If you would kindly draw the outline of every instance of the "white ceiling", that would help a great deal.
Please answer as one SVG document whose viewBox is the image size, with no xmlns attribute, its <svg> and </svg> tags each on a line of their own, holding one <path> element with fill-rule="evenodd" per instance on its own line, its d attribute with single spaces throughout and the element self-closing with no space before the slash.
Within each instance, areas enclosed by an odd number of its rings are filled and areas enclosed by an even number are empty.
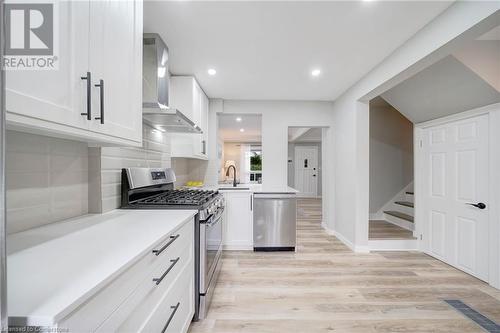
<svg viewBox="0 0 500 333">
<path fill-rule="evenodd" d="M 261 127 L 262 117 L 259 115 L 246 115 L 220 114 L 218 117 L 218 132 L 220 140 L 227 142 L 261 142 Z M 236 118 L 241 118 L 241 122 L 236 121 Z M 239 131 L 243 128 L 244 132 Z"/>
<path fill-rule="evenodd" d="M 225 2 L 203 1 L 146 1 L 144 5 L 144 22 L 145 32 L 158 32 L 170 48 L 170 69 L 173 74 L 195 75 L 210 98 L 241 99 L 308 100 L 333 100 L 358 80 L 393 51 L 450 5 L 451 1 L 333 1 L 329 2 L 283 1 L 241 1 Z M 318 78 L 312 78 L 310 74 L 312 68 L 320 68 L 322 72 Z M 214 77 L 207 74 L 207 68 L 215 68 L 218 73 Z"/>
<path fill-rule="evenodd" d="M 500 102 L 500 93 L 476 73 L 452 55 L 450 55 L 423 70 L 417 74 L 382 94 L 383 98 L 412 122 L 417 123 L 434 119 L 495 103 Z"/>
</svg>

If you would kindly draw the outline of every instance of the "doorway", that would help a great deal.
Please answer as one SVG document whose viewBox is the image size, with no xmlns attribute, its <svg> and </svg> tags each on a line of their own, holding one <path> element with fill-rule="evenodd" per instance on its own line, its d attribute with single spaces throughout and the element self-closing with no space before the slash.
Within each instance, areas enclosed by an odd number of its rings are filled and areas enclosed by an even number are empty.
<svg viewBox="0 0 500 333">
<path fill-rule="evenodd" d="M 294 175 L 295 183 L 295 187 L 303 197 L 313 197 L 318 196 L 317 190 L 318 186 L 318 179 L 317 175 L 318 171 L 318 147 L 314 146 L 295 146 L 295 150 L 294 154 L 295 160 L 295 170 Z"/>
<path fill-rule="evenodd" d="M 306 198 L 320 198 L 322 189 L 322 142 L 323 128 L 296 127 L 289 128 L 288 137 L 288 185 L 298 191 L 298 196 Z"/>
</svg>

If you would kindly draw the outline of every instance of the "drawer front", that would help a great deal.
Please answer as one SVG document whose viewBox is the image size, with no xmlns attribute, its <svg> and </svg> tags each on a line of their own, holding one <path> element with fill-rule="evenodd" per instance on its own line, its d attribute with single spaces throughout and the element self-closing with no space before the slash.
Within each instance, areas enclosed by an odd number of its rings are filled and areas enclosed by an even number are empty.
<svg viewBox="0 0 500 333">
<path fill-rule="evenodd" d="M 154 250 L 160 250 L 164 248 L 158 255 L 151 252 L 147 254 L 131 267 L 114 280 L 96 295 L 89 300 L 74 311 L 68 316 L 58 323 L 58 327 L 67 329 L 71 332 L 85 332 L 94 331 L 117 309 L 140 287 L 153 284 L 150 279 L 153 275 L 157 277 L 162 275 L 157 273 L 165 270 L 164 267 L 171 264 L 170 260 L 177 258 L 184 248 L 193 244 L 194 234 L 194 226 L 193 219 L 165 237 L 162 241 L 155 245 Z M 174 267 L 181 264 L 180 259 Z M 168 282 L 162 280 L 162 284 Z M 166 246 L 170 241 L 170 245 Z"/>
<path fill-rule="evenodd" d="M 132 294 L 97 330 L 97 332 L 137 332 L 145 323 L 158 304 L 162 301 L 162 297 L 171 289 L 182 272 L 186 270 L 191 272 L 194 277 L 194 242 L 192 241 L 184 246 L 177 248 L 166 256 L 166 260 L 153 271 L 151 273 Z"/>
<path fill-rule="evenodd" d="M 168 292 L 162 299 L 160 304 L 154 310 L 147 322 L 136 332 L 181 333 L 185 333 L 188 329 L 194 314 L 194 276 L 190 270 L 185 270 Z"/>
</svg>

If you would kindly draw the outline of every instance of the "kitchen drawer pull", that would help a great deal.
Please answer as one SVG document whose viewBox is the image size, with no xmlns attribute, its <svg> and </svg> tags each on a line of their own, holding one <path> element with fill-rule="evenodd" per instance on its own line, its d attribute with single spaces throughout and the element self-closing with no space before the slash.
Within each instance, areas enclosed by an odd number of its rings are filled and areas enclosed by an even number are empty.
<svg viewBox="0 0 500 333">
<path fill-rule="evenodd" d="M 171 240 L 161 248 L 158 250 L 154 250 L 151 252 L 157 256 L 159 255 L 166 249 L 178 238 L 179 238 L 180 234 L 175 235 L 177 236 L 170 236 Z"/>
<path fill-rule="evenodd" d="M 178 258 L 174 260 L 170 260 L 171 264 L 172 263 L 166 271 L 158 278 L 153 278 L 153 282 L 155 282 L 157 286 L 158 285 L 159 285 L 166 276 L 173 268 L 178 262 L 180 259 L 180 257 L 178 257 Z"/>
<path fill-rule="evenodd" d="M 95 117 L 95 120 L 100 120 L 100 124 L 104 124 L 104 80 L 100 79 L 100 80 L 99 84 L 95 84 L 95 88 L 96 87 L 100 88 L 100 115 L 99 117 Z"/>
<path fill-rule="evenodd" d="M 87 107 L 86 105 L 87 111 L 86 113 L 81 113 L 82 116 L 86 116 L 87 118 L 87 120 L 91 120 L 91 106 L 92 102 L 91 97 L 91 73 L 87 71 L 86 76 L 82 77 L 81 76 L 81 80 L 86 80 L 86 88 L 87 94 L 86 99 Z"/>
<path fill-rule="evenodd" d="M 175 306 L 171 306 L 172 311 L 173 310 L 166 323 L 164 327 L 161 332 L 162 333 L 164 333 L 168 327 L 174 316 L 178 309 L 180 305 L 180 302 L 178 302 Z"/>
</svg>

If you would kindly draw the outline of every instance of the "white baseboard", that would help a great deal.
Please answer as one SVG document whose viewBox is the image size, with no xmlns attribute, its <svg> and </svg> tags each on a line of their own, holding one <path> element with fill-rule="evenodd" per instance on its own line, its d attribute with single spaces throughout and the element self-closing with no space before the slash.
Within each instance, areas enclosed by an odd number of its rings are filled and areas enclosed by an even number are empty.
<svg viewBox="0 0 500 333">
<path fill-rule="evenodd" d="M 321 225 L 327 234 L 334 236 L 340 240 L 343 243 L 351 250 L 354 252 L 359 253 L 367 253 L 369 252 L 369 248 L 364 246 L 355 246 L 350 240 L 340 233 L 336 231 L 329 228 L 328 227 L 323 221 Z"/>
</svg>

